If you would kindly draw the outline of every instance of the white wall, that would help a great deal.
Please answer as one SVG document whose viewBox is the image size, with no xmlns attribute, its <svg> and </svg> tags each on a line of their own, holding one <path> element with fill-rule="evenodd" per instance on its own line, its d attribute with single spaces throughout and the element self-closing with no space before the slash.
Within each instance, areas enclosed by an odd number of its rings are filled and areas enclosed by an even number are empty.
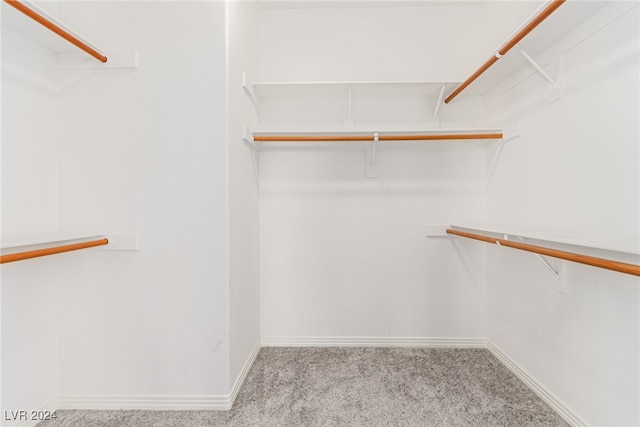
<svg viewBox="0 0 640 427">
<path fill-rule="evenodd" d="M 4 12 L 8 6 L 2 4 L 2 113 L 1 214 L 0 235 L 5 236 L 56 231 L 58 223 L 58 202 L 57 79 L 52 69 L 18 49 L 20 40 L 14 28 L 16 15 Z M 0 266 L 1 296 L 1 367 L 0 412 L 36 409 L 49 405 L 57 395 L 57 309 L 59 280 L 58 259 L 39 259 L 28 265 L 18 263 Z M 36 47 L 28 51 L 34 54 L 48 55 Z M 15 425 L 10 421 L 3 421 L 2 425 Z"/>
<path fill-rule="evenodd" d="M 210 405 L 229 392 L 228 199 L 225 34 L 225 5 L 221 2 L 89 2 L 66 2 L 59 7 L 59 16 L 108 52 L 140 52 L 140 70 L 64 71 L 57 76 L 7 48 L 3 49 L 3 233 L 14 234 L 61 230 L 92 230 L 99 233 L 137 233 L 141 244 L 138 252 L 91 251 L 3 266 L 3 409 L 36 409 L 58 394 L 73 405 L 86 398 L 102 404 L 109 395 L 115 405 L 142 405 L 129 397 L 160 396 L 159 407 L 195 397 Z M 165 31 L 170 20 L 174 30 Z"/>
<path fill-rule="evenodd" d="M 262 153 L 261 176 L 261 269 L 263 338 L 276 341 L 283 337 L 310 338 L 345 337 L 427 337 L 476 338 L 484 336 L 484 287 L 481 271 L 482 249 L 467 255 L 468 259 L 457 257 L 457 248 L 445 240 L 427 240 L 425 224 L 444 223 L 460 214 L 481 217 L 483 202 L 482 187 L 475 182 L 482 173 L 481 149 L 469 148 L 461 153 L 450 149 L 397 153 L 380 153 L 378 162 L 382 172 L 378 180 L 365 180 L 364 154 L 360 152 Z"/>
<path fill-rule="evenodd" d="M 228 12 L 229 108 L 229 197 L 230 275 L 229 293 L 230 299 L 230 381 L 235 381 L 251 353 L 260 343 L 259 234 L 259 205 L 258 182 L 250 150 L 242 139 L 243 125 L 250 129 L 255 127 L 256 119 L 255 107 L 245 93 L 242 84 L 242 73 L 246 73 L 250 81 L 255 80 L 258 72 L 258 4 L 253 1 L 234 1 L 227 4 Z"/>
<path fill-rule="evenodd" d="M 456 242 L 426 239 L 426 224 L 447 224 L 457 219 L 484 220 L 485 149 L 482 143 L 435 143 L 425 151 L 378 151 L 379 179 L 365 179 L 365 156 L 363 152 L 282 151 L 261 153 L 260 241 L 263 339 L 272 344 L 337 337 L 376 337 L 381 339 L 411 337 L 482 338 L 485 334 L 483 247 L 473 252 L 461 252 Z M 488 56 L 494 46 L 512 31 L 512 26 L 496 20 L 496 26 L 484 27 L 476 17 L 485 13 L 482 5 L 461 6 L 440 4 L 421 7 L 262 9 L 260 16 L 260 81 L 364 80 L 437 81 L 464 80 L 464 73 Z M 438 92 L 431 96 L 422 95 L 394 97 L 382 94 L 354 98 L 354 128 L 364 130 L 483 126 L 485 120 L 479 103 L 473 98 L 444 108 L 439 122 L 431 119 Z M 316 96 L 263 98 L 260 110 L 261 129 L 341 129 L 345 118 L 346 97 Z M 536 4 L 527 3 L 508 12 L 527 16 Z"/>
<path fill-rule="evenodd" d="M 292 8 L 265 8 L 261 10 L 260 31 L 260 78 L 264 81 L 290 80 L 295 81 L 353 80 L 370 81 L 398 80 L 463 81 L 513 29 L 512 22 L 521 22 L 541 3 L 537 1 L 526 1 L 503 5 L 498 16 L 493 11 L 494 5 L 467 2 L 463 4 L 423 1 L 417 1 L 413 7 L 371 7 L 384 2 L 368 2 L 368 7 L 341 7 L 341 3 L 354 4 L 345 2 L 330 2 L 332 7 L 320 8 L 300 8 L 299 4 Z"/>
<path fill-rule="evenodd" d="M 61 264 L 68 276 L 61 288 L 60 315 L 60 396 L 112 396 L 123 405 L 129 403 L 126 396 L 162 396 L 179 398 L 224 395 L 229 391 L 228 366 L 228 195 L 226 125 L 225 3 L 219 2 L 68 2 L 60 6 L 61 16 L 72 22 L 81 22 L 95 41 L 113 51 L 139 52 L 141 69 L 66 73 L 62 76 L 60 112 L 60 224 L 62 229 L 82 228 L 138 234 L 140 249 L 136 252 L 82 253 L 72 262 Z"/>
<path fill-rule="evenodd" d="M 565 54 L 565 96 L 551 105 L 543 100 L 546 89 L 544 81 L 537 73 L 487 106 L 490 120 L 496 123 L 523 120 L 523 136 L 505 144 L 498 158 L 495 171 L 487 189 L 487 214 L 489 222 L 557 230 L 584 236 L 602 236 L 620 239 L 638 239 L 640 232 L 639 83 L 639 19 L 637 6 Z M 488 338 L 589 424 L 598 425 L 639 425 L 640 418 L 640 282 L 636 277 L 571 263 L 552 262 L 561 272 L 567 293 L 553 291 L 554 278 L 531 254 L 491 247 L 487 251 Z M 603 255 L 637 263 L 640 259 L 609 253 Z M 600 13 L 602 17 L 621 7 L 619 3 Z M 488 163 L 496 153 L 491 150 L 487 155 Z M 477 244 L 469 242 L 464 245 L 469 248 Z M 548 69 L 553 73 L 555 61 Z"/>
<path fill-rule="evenodd" d="M 230 389 L 259 340 L 258 235 L 258 190 L 250 153 L 241 141 L 242 122 L 253 113 L 240 84 L 242 70 L 257 76 L 257 4 L 214 2 L 66 2 L 59 7 L 59 17 L 109 53 L 140 53 L 140 69 L 54 72 L 10 50 L 3 57 L 3 104 L 8 106 L 3 117 L 3 234 L 88 230 L 106 234 L 138 234 L 138 252 L 88 251 L 3 266 L 3 335 L 3 370 L 11 372 L 3 379 L 3 390 L 12 396 L 2 408 L 37 408 L 58 396 L 63 407 L 222 408 L 229 403 Z M 34 52 L 29 42 L 29 53 L 53 62 L 55 58 L 51 51 Z M 253 31 L 244 26 L 248 19 L 254 20 Z M 173 31 L 165 31 L 170 20 Z"/>
</svg>

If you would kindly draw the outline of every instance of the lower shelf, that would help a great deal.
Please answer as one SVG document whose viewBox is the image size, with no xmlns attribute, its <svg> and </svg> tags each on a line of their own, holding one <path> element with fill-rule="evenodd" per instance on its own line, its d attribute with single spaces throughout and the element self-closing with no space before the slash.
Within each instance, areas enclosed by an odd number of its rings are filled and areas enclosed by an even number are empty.
<svg viewBox="0 0 640 427">
<path fill-rule="evenodd" d="M 66 252 L 94 247 L 108 245 L 110 240 L 102 235 L 80 236 L 52 234 L 47 235 L 11 238 L 5 240 L 2 245 L 2 253 L 0 256 L 0 264 L 23 260 Z"/>
<path fill-rule="evenodd" d="M 503 138 L 502 129 L 438 129 L 394 131 L 346 131 L 342 130 L 330 131 L 297 131 L 293 130 L 281 131 L 254 131 L 250 141 L 260 148 L 283 148 L 348 149 L 367 149 L 371 143 L 379 143 L 380 149 L 411 148 L 421 148 L 420 142 L 445 141 L 470 141 L 499 140 Z"/>
<path fill-rule="evenodd" d="M 521 241 L 514 241 L 512 237 L 521 238 L 525 237 L 521 234 L 507 233 L 504 231 L 498 231 L 494 228 L 488 229 L 482 229 L 457 226 L 452 226 L 446 230 L 446 234 L 457 236 L 530 252 L 539 255 L 543 255 L 605 269 L 622 273 L 640 276 L 640 265 L 620 261 L 608 258 L 598 257 L 556 249 L 545 246 L 535 245 Z M 563 242 L 551 240 L 547 236 L 541 235 L 536 236 L 528 232 L 526 237 L 533 239 L 540 240 L 547 240 L 551 243 L 563 243 L 578 247 L 580 246 L 607 250 L 603 246 L 597 247 L 591 242 L 588 246 L 583 243 L 582 245 L 576 244 L 580 241 L 573 238 L 569 244 L 565 238 Z M 495 234 L 500 234 L 502 237 L 496 237 Z"/>
</svg>

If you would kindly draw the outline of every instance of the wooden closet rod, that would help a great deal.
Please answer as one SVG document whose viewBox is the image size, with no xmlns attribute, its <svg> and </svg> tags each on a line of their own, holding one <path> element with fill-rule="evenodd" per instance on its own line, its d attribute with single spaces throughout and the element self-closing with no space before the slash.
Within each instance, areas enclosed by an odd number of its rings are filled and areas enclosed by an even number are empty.
<svg viewBox="0 0 640 427">
<path fill-rule="evenodd" d="M 39 257 L 60 253 L 82 249 L 105 245 L 106 245 L 110 242 L 107 238 L 102 238 L 102 239 L 78 243 L 52 247 L 4 255 L 0 255 L 0 264 L 22 260 Z"/>
<path fill-rule="evenodd" d="M 56 34 L 79 48 L 98 60 L 103 63 L 107 63 L 107 57 L 103 55 L 79 39 L 48 19 L 17 0 L 3 0 L 8 4 Z"/>
<path fill-rule="evenodd" d="M 640 265 L 631 264 L 595 257 L 594 257 L 538 246 L 475 234 L 451 229 L 445 231 L 450 234 L 508 247 L 566 260 L 623 273 L 640 276 Z"/>
<path fill-rule="evenodd" d="M 552 0 L 552 2 L 513 37 L 508 41 L 488 60 L 465 81 L 459 86 L 446 98 L 444 102 L 448 103 L 452 100 L 490 67 L 510 50 L 525 37 L 542 22 L 563 4 L 567 0 Z"/>
<path fill-rule="evenodd" d="M 345 142 L 360 141 L 369 142 L 374 141 L 374 135 L 257 135 L 252 138 L 256 142 Z M 378 141 L 421 141 L 444 140 L 492 139 L 502 139 L 503 133 L 487 133 L 485 134 L 442 134 L 420 135 L 379 135 Z"/>
</svg>

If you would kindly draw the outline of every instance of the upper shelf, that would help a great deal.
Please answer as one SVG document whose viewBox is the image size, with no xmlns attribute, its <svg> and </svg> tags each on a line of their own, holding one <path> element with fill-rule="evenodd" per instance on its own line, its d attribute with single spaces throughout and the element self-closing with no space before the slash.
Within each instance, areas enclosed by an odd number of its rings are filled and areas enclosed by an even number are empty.
<svg viewBox="0 0 640 427">
<path fill-rule="evenodd" d="M 43 47 L 53 54 L 53 59 L 44 59 L 44 61 L 55 68 L 64 69 L 117 68 L 138 68 L 138 59 L 136 53 L 108 53 L 98 48 L 84 36 L 43 8 L 28 0 L 2 0 L 2 41 L 9 46 L 39 57 L 39 52 L 34 52 L 34 46 Z"/>
<path fill-rule="evenodd" d="M 351 89 L 353 96 L 438 96 L 443 85 L 448 85 L 449 82 L 403 81 L 318 81 L 316 82 L 255 82 L 251 85 L 257 97 L 335 97 L 346 96 Z"/>
<path fill-rule="evenodd" d="M 570 33 L 612 1 L 571 1 L 553 0 L 546 2 L 520 26 L 513 33 L 507 40 L 492 52 L 485 63 L 468 78 L 461 86 L 473 79 L 463 90 L 465 95 L 476 96 L 486 94 L 512 74 L 521 68 L 527 66 L 528 60 L 517 51 L 523 49 L 530 57 L 534 58 L 546 50 L 556 42 Z M 539 23 L 535 22 L 546 9 L 557 7 Z M 451 97 L 455 92 L 457 88 L 447 93 L 447 100 L 452 101 Z M 531 30 L 522 39 L 518 40 L 527 30 Z"/>
<path fill-rule="evenodd" d="M 42 44 L 57 53 L 71 53 L 81 49 L 99 61 L 105 63 L 108 59 L 93 43 L 45 10 L 29 0 L 3 0 L 3 27 L 6 25 L 17 30 Z"/>
</svg>

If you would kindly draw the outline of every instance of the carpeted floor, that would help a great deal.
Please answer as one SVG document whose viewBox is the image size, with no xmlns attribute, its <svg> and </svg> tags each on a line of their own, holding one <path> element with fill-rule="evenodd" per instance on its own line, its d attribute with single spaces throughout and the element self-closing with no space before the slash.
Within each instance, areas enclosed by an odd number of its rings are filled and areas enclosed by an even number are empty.
<svg viewBox="0 0 640 427">
<path fill-rule="evenodd" d="M 463 426 L 567 426 L 565 422 L 485 349 L 360 348 L 263 348 L 245 382 L 231 411 L 146 411 L 134 410 L 112 411 L 58 411 L 58 420 L 40 423 L 40 427 L 67 426 L 91 427 L 96 426 L 122 427 L 167 426 Z"/>
</svg>

